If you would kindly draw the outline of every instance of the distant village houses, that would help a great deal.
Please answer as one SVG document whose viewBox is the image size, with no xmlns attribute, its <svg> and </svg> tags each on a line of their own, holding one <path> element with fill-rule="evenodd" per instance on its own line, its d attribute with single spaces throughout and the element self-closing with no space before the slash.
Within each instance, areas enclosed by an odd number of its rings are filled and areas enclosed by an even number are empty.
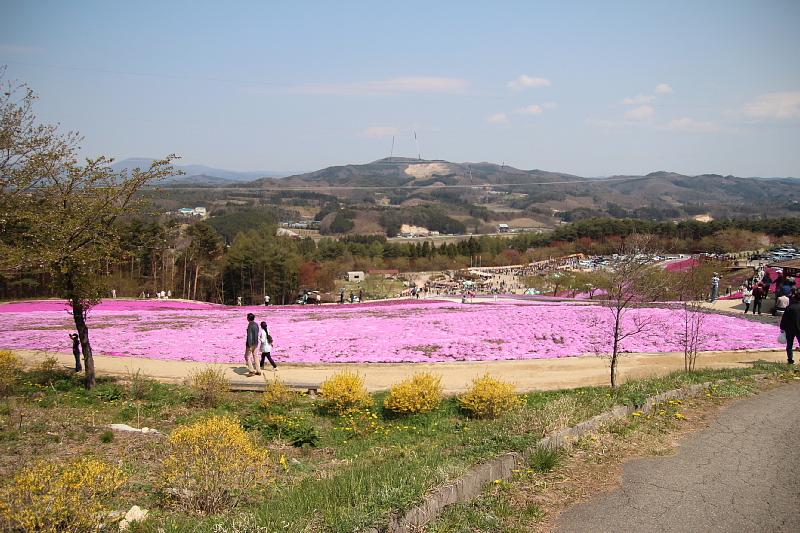
<svg viewBox="0 0 800 533">
<path fill-rule="evenodd" d="M 286 228 L 301 229 L 317 229 L 319 226 L 319 222 L 314 220 L 305 220 L 301 221 L 284 221 L 280 222 L 281 226 Z"/>
<path fill-rule="evenodd" d="M 208 214 L 205 207 L 196 207 L 194 208 L 182 208 L 178 210 L 178 215 L 183 216 L 190 217 L 195 216 L 204 217 Z"/>
</svg>

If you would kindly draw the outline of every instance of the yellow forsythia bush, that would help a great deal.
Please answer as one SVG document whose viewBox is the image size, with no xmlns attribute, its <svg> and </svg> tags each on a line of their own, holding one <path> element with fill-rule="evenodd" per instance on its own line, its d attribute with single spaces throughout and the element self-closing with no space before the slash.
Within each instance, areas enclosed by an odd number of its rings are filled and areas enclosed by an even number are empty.
<svg viewBox="0 0 800 533">
<path fill-rule="evenodd" d="M 474 380 L 472 385 L 465 394 L 458 398 L 462 408 L 471 412 L 475 418 L 496 418 L 518 407 L 521 403 L 515 392 L 515 388 L 512 384 L 491 378 L 488 373 L 482 377 Z"/>
<path fill-rule="evenodd" d="M 238 421 L 229 416 L 214 415 L 189 425 L 178 428 L 167 438 L 167 456 L 162 465 L 161 486 L 166 493 L 178 496 L 181 504 L 188 509 L 212 513 L 229 510 L 260 482 L 266 480 L 269 464 L 267 450 L 259 447 Z"/>
<path fill-rule="evenodd" d="M 330 411 L 339 414 L 344 414 L 372 406 L 374 401 L 365 387 L 364 379 L 356 372 L 345 370 L 335 374 L 321 385 L 321 391 L 323 398 L 321 405 Z"/>
<path fill-rule="evenodd" d="M 56 464 L 51 460 L 42 460 L 26 466 L 5 481 L 0 489 L 0 517 L 3 531 L 50 533 L 67 531 L 74 532 L 96 531 L 104 522 L 110 509 L 104 505 L 104 500 L 115 493 L 125 482 L 127 477 L 121 469 L 103 460 L 84 456 L 69 463 Z"/>
<path fill-rule="evenodd" d="M 395 412 L 407 414 L 416 413 L 428 413 L 438 408 L 443 398 L 443 388 L 441 384 L 441 375 L 435 375 L 429 372 L 420 372 L 408 379 L 392 387 L 384 403 L 385 408 Z"/>
<path fill-rule="evenodd" d="M 261 404 L 264 408 L 268 408 L 276 406 L 289 406 L 295 398 L 295 395 L 291 389 L 285 385 L 283 381 L 276 377 L 273 379 L 267 381 L 264 393 L 262 397 Z"/>
<path fill-rule="evenodd" d="M 0 396 L 7 396 L 13 393 L 18 382 L 23 366 L 22 359 L 7 349 L 0 352 Z"/>
</svg>

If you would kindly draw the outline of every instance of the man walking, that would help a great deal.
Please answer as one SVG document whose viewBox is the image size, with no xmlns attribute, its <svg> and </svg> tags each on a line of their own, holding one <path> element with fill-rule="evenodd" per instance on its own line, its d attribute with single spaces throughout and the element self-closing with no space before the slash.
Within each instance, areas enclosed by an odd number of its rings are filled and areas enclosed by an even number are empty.
<svg viewBox="0 0 800 533">
<path fill-rule="evenodd" d="M 780 323 L 780 329 L 786 334 L 786 342 L 787 364 L 794 364 L 793 353 L 793 346 L 795 338 L 800 336 L 800 292 L 796 289 L 791 292 L 792 302 L 785 310 Z"/>
<path fill-rule="evenodd" d="M 251 313 L 247 313 L 247 319 L 248 323 L 247 330 L 246 342 L 245 361 L 249 371 L 246 376 L 261 375 L 258 365 L 256 352 L 259 344 L 259 326 L 255 322 L 255 315 Z"/>
</svg>

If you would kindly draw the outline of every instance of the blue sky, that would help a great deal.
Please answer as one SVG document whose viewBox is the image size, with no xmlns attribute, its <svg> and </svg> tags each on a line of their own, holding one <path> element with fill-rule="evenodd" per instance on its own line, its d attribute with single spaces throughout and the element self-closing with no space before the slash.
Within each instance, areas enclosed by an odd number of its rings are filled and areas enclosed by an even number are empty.
<svg viewBox="0 0 800 533">
<path fill-rule="evenodd" d="M 366 163 L 389 155 L 461 162 L 491 162 L 526 169 L 543 169 L 589 177 L 669 171 L 690 175 L 706 173 L 741 176 L 800 177 L 800 4 L 797 0 L 587 1 L 345 1 L 241 2 L 0 0 L 0 65 L 8 65 L 6 76 L 26 83 L 41 97 L 34 108 L 40 121 L 83 134 L 82 155 L 118 158 L 181 155 L 181 163 L 244 171 L 310 171 L 334 165 Z"/>
</svg>

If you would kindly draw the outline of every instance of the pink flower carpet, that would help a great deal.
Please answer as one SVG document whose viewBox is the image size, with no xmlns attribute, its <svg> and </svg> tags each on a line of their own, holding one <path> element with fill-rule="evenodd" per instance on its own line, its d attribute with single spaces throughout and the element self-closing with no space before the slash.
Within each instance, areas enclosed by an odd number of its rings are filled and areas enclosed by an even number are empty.
<svg viewBox="0 0 800 533">
<path fill-rule="evenodd" d="M 90 338 L 95 355 L 214 362 L 243 361 L 247 312 L 255 313 L 257 322 L 266 321 L 275 340 L 274 356 L 278 362 L 303 362 L 382 363 L 501 360 L 567 357 L 610 352 L 610 312 L 586 301 L 520 301 L 508 299 L 490 300 L 475 299 L 473 304 L 433 300 L 407 300 L 330 306 L 230 307 L 199 302 L 115 300 L 103 302 L 89 312 Z M 69 334 L 74 331 L 73 319 L 65 302 L 42 301 L 0 304 L 0 349 L 32 349 L 71 353 Z M 777 326 L 711 313 L 705 321 L 703 350 L 729 350 L 779 347 Z M 657 322 L 648 332 L 623 340 L 622 350 L 628 352 L 682 351 L 678 335 L 683 320 L 682 311 L 650 308 L 630 310 L 624 317 L 629 327 L 638 316 Z"/>
</svg>

